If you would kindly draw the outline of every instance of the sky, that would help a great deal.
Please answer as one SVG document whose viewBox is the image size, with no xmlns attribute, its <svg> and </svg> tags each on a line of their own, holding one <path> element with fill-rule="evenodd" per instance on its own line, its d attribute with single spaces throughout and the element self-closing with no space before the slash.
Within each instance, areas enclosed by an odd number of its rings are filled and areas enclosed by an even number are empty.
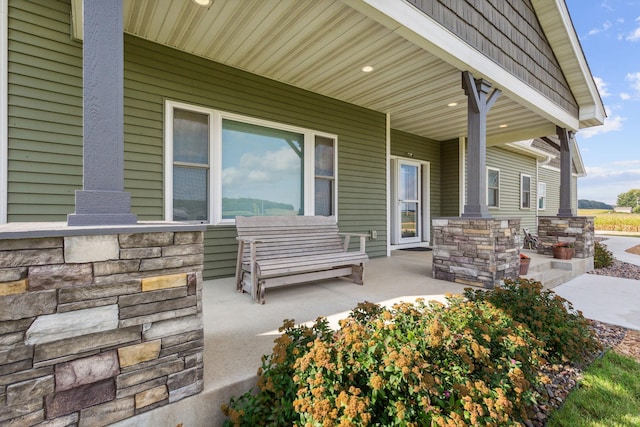
<svg viewBox="0 0 640 427">
<path fill-rule="evenodd" d="M 632 189 L 640 189 L 640 0 L 565 0 L 592 74 L 601 94 L 607 115 L 604 125 L 579 131 L 576 137 L 588 175 L 578 180 L 578 198 L 615 204 L 618 195 Z"/>
</svg>

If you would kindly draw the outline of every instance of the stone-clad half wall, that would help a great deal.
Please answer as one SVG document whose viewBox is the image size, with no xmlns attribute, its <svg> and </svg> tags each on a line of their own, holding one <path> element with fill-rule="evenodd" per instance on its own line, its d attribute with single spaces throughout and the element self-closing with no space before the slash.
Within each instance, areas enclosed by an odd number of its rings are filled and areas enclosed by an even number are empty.
<svg viewBox="0 0 640 427">
<path fill-rule="evenodd" d="M 517 278 L 519 271 L 519 249 L 516 243 L 516 236 L 520 226 L 520 219 L 439 218 L 432 221 L 434 248 L 432 272 L 434 278 L 469 285 L 482 287 L 491 289 L 502 282 L 507 278 Z"/>
<path fill-rule="evenodd" d="M 203 231 L 155 231 L 149 232 L 0 239 L 0 425 L 27 426 L 49 421 L 54 425 L 104 426 L 199 393 L 203 388 L 203 336 L 201 295 L 202 289 Z"/>
<path fill-rule="evenodd" d="M 552 255 L 553 251 L 553 246 L 559 243 L 571 245 L 574 249 L 574 257 L 583 259 L 593 257 L 594 255 L 594 217 L 577 216 L 573 217 L 559 217 L 539 217 L 538 232 L 539 245 L 536 252 L 540 254 Z"/>
</svg>

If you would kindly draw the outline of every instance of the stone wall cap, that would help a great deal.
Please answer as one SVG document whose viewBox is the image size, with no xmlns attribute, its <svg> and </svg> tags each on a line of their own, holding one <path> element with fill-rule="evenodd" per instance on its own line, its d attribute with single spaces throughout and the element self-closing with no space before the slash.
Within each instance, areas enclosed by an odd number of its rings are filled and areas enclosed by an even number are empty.
<svg viewBox="0 0 640 427">
<path fill-rule="evenodd" d="M 97 235 L 131 233 L 142 233 L 174 231 L 175 232 L 206 231 L 208 224 L 203 224 L 163 221 L 141 221 L 136 224 L 129 225 L 85 226 L 68 226 L 66 222 L 19 222 L 4 224 L 0 225 L 0 239 L 17 239 L 74 236 Z"/>
</svg>

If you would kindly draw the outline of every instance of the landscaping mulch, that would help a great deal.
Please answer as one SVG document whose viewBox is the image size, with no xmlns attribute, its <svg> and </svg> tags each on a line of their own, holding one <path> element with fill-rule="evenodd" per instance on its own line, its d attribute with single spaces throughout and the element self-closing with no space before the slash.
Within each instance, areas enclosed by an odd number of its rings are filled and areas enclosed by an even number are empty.
<svg viewBox="0 0 640 427">
<path fill-rule="evenodd" d="M 534 408 L 534 418 L 526 422 L 527 427 L 541 427 L 545 425 L 548 417 L 552 411 L 561 407 L 566 397 L 582 379 L 583 369 L 600 356 L 608 349 L 614 348 L 618 353 L 622 348 L 626 353 L 621 354 L 635 353 L 640 358 L 640 333 L 634 330 L 632 336 L 626 328 L 591 320 L 593 329 L 604 350 L 601 352 L 590 355 L 584 366 L 578 366 L 570 364 L 552 364 L 546 365 L 540 370 L 550 378 L 551 382 L 545 386 L 544 392 L 548 397 L 548 401 L 541 403 Z"/>
</svg>

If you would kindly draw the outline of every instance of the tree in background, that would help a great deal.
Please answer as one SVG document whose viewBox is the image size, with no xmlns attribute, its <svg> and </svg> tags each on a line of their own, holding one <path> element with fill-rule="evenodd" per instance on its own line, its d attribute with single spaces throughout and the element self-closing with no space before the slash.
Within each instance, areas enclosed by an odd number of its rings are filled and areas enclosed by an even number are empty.
<svg viewBox="0 0 640 427">
<path fill-rule="evenodd" d="M 619 194 L 617 200 L 617 206 L 621 206 L 632 207 L 635 213 L 640 213 L 640 189 L 633 189 L 623 193 Z"/>
</svg>

